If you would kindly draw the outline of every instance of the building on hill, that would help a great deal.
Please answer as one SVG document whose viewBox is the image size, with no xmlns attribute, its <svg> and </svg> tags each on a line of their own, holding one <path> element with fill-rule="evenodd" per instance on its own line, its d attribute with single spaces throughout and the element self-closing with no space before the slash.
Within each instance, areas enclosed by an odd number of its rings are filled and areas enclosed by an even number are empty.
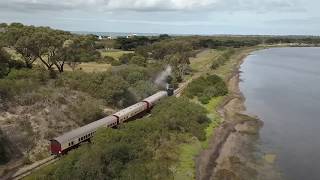
<svg viewBox="0 0 320 180">
<path fill-rule="evenodd" d="M 138 35 L 136 34 L 129 34 L 131 35 L 127 35 L 126 38 L 130 38 L 135 37 Z"/>
</svg>

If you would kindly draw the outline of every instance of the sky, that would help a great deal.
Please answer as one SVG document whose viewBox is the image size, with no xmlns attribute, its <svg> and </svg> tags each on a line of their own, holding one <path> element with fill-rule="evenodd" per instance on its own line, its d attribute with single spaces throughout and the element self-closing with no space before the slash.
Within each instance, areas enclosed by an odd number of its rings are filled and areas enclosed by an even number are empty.
<svg viewBox="0 0 320 180">
<path fill-rule="evenodd" d="M 73 31 L 108 32 L 164 33 L 173 34 L 204 34 L 208 35 L 219 34 L 256 35 L 320 35 L 320 15 L 319 11 L 320 5 L 320 0 L 0 0 L 0 22 L 20 22 L 24 24 L 40 26 L 49 26 L 58 29 Z"/>
</svg>

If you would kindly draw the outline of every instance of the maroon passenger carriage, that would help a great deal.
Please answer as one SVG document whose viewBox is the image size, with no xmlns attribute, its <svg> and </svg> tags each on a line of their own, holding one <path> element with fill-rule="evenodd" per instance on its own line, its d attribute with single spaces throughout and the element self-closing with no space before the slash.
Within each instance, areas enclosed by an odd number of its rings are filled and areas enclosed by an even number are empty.
<svg viewBox="0 0 320 180">
<path fill-rule="evenodd" d="M 113 127 L 128 120 L 133 117 L 138 116 L 136 115 L 149 111 L 157 103 L 163 98 L 173 94 L 171 89 L 171 91 L 160 91 L 152 96 L 148 97 L 142 101 L 137 103 L 122 110 L 114 114 L 86 125 L 73 130 L 51 140 L 50 139 L 51 143 L 50 147 L 51 153 L 55 155 L 59 155 L 64 154 L 70 150 L 80 145 L 81 142 L 89 141 L 91 137 L 95 134 L 98 128 L 103 127 Z"/>
</svg>

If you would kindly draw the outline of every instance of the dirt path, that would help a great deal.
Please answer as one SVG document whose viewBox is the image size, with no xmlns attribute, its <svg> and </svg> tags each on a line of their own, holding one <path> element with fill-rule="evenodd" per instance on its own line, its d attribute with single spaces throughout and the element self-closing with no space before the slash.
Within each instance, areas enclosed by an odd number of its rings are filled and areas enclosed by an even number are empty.
<svg viewBox="0 0 320 180">
<path fill-rule="evenodd" d="M 229 91 L 229 95 L 220 106 L 218 110 L 219 113 L 224 120 L 220 127 L 216 129 L 214 134 L 209 143 L 209 148 L 201 152 L 196 161 L 196 175 L 197 179 L 202 180 L 214 179 L 235 180 L 241 179 L 245 180 L 250 179 L 280 179 L 280 175 L 274 170 L 271 164 L 268 164 L 261 159 L 257 159 L 252 152 L 254 152 L 255 147 L 255 143 L 258 137 L 259 130 L 262 126 L 262 122 L 255 117 L 245 113 L 244 99 L 245 100 L 239 89 L 240 74 L 239 69 L 245 57 L 251 52 L 256 49 L 249 49 L 243 51 L 234 58 L 233 61 L 237 61 L 236 65 L 234 66 L 230 77 L 226 77 Z"/>
</svg>

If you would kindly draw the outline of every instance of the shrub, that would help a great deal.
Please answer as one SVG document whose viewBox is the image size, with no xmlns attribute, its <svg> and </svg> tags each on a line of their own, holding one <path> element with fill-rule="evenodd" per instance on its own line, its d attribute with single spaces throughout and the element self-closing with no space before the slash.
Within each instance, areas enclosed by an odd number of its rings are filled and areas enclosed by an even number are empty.
<svg viewBox="0 0 320 180">
<path fill-rule="evenodd" d="M 88 98 L 84 98 L 84 99 L 79 101 L 78 103 L 73 106 L 72 106 L 70 111 L 77 115 L 77 119 L 79 124 L 82 125 L 88 124 L 99 119 L 103 118 L 104 115 L 102 110 L 101 110 L 100 106 L 102 103 L 96 100 Z"/>
<path fill-rule="evenodd" d="M 121 64 L 128 64 L 131 59 L 134 55 L 134 53 L 125 53 L 127 54 L 123 54 L 119 59 L 119 60 Z"/>
<path fill-rule="evenodd" d="M 0 80 L 0 96 L 4 99 L 8 99 L 12 98 L 16 95 L 18 95 L 22 93 L 25 93 L 30 92 L 36 89 L 39 85 L 38 83 L 30 80 L 13 80 L 4 79 Z"/>
<path fill-rule="evenodd" d="M 106 56 L 104 57 L 101 59 L 99 59 L 101 60 L 97 62 L 99 63 L 106 63 L 111 64 L 115 62 L 116 61 L 118 61 L 116 59 L 110 56 Z"/>
<path fill-rule="evenodd" d="M 20 69 L 25 68 L 26 68 L 26 66 L 24 62 L 20 60 L 10 60 L 9 63 L 10 68 Z"/>
<path fill-rule="evenodd" d="M 201 103 L 206 104 L 210 101 L 211 98 L 221 96 L 227 94 L 227 87 L 225 83 L 219 76 L 215 75 L 211 75 L 207 77 L 201 77 L 191 82 L 186 89 L 187 90 L 183 94 L 190 98 L 198 97 L 198 99 Z"/>
<path fill-rule="evenodd" d="M 49 76 L 49 72 L 42 68 L 27 69 L 25 68 L 23 69 L 18 69 L 20 70 L 14 69 L 12 70 L 7 77 L 7 79 L 13 80 L 17 80 L 28 79 L 33 81 L 44 82 L 42 83 L 47 82 L 50 77 Z"/>
<path fill-rule="evenodd" d="M 136 55 L 138 56 L 133 56 L 129 61 L 130 64 L 135 64 L 141 66 L 146 66 L 147 62 L 146 58 L 145 58 L 142 56 Z"/>
</svg>

